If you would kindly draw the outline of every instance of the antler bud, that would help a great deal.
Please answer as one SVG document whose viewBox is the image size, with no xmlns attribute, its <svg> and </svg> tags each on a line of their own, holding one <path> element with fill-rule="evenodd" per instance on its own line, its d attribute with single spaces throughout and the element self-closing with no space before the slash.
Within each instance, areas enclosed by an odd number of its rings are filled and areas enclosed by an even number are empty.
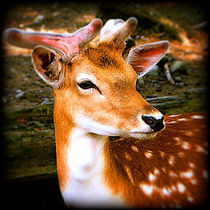
<svg viewBox="0 0 210 210">
<path fill-rule="evenodd" d="M 133 17 L 131 17 L 125 21 L 121 19 L 112 19 L 108 20 L 102 29 L 100 33 L 100 38 L 99 42 L 111 42 L 111 41 L 115 42 L 116 45 L 118 45 L 126 40 L 134 31 L 137 25 L 137 19 Z"/>
<path fill-rule="evenodd" d="M 102 22 L 100 19 L 96 18 L 90 23 L 86 26 L 71 34 L 69 33 L 61 34 L 57 33 L 35 32 L 30 32 L 14 28 L 10 28 L 5 31 L 3 36 L 6 41 L 10 44 L 23 48 L 29 48 L 29 49 L 33 48 L 37 45 L 41 45 L 46 46 L 52 48 L 58 52 L 61 56 L 64 61 L 68 61 L 72 59 L 72 58 L 75 54 L 79 53 L 80 49 L 87 43 L 94 39 L 101 28 L 102 26 Z"/>
</svg>

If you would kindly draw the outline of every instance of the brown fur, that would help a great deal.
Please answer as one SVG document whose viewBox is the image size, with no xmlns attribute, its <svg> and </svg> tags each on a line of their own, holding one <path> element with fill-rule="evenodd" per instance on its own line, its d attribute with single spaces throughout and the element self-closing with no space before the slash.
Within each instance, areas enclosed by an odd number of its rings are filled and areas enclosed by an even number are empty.
<svg viewBox="0 0 210 210">
<path fill-rule="evenodd" d="M 137 22 L 135 18 L 130 18 L 109 38 L 110 25 L 108 25 L 105 35 L 109 42 L 105 39 L 95 45 L 91 44 L 83 46 L 92 39 L 101 28 L 102 22 L 98 19 L 72 36 L 61 36 L 53 40 L 46 39 L 47 34 L 38 37 L 45 40 L 36 40 L 38 35 L 33 33 L 18 32 L 33 40 L 27 41 L 20 37 L 13 42 L 20 46 L 30 46 L 39 43 L 44 43 L 56 48 L 56 52 L 44 47 L 34 48 L 33 55 L 35 68 L 43 80 L 54 87 L 54 115 L 57 163 L 57 170 L 60 188 L 62 193 L 71 179 L 69 161 L 70 134 L 73 128 L 80 127 L 88 132 L 92 132 L 91 128 L 85 125 L 82 120 L 95 126 L 93 134 L 87 133 L 93 137 L 97 135 L 97 127 L 102 126 L 102 132 L 121 132 L 128 137 L 133 132 L 142 133 L 139 129 L 143 128 L 144 122 L 138 119 L 142 115 L 161 116 L 158 110 L 151 106 L 135 89 L 138 71 L 142 72 L 160 59 L 169 47 L 169 43 L 165 41 L 156 43 L 142 47 L 133 48 L 128 55 L 127 64 L 122 56 L 125 45 L 124 41 L 133 31 Z M 207 169 L 207 140 L 206 116 L 197 113 L 166 117 L 166 129 L 151 139 L 122 138 L 110 142 L 107 136 L 102 157 L 105 161 L 102 167 L 102 174 L 98 172 L 94 175 L 102 176 L 103 182 L 97 182 L 109 188 L 112 194 L 120 197 L 125 204 L 135 207 L 190 207 L 202 204 L 205 200 L 207 195 L 206 190 L 208 174 Z M 96 87 L 87 92 L 78 88 L 78 74 L 86 75 Z M 18 30 L 11 29 L 10 35 Z M 55 60 L 56 53 L 60 54 Z M 145 128 L 142 132 L 148 132 Z M 192 118 L 197 115 L 197 119 Z"/>
<path fill-rule="evenodd" d="M 129 138 L 128 139 L 122 138 L 112 142 L 107 141 L 104 148 L 105 162 L 104 177 L 104 185 L 108 186 L 114 195 L 120 195 L 126 204 L 136 207 L 177 207 L 181 206 L 185 207 L 199 205 L 206 199 L 206 188 L 207 180 L 203 172 L 207 168 L 206 163 L 207 157 L 206 153 L 202 151 L 198 151 L 200 146 L 207 151 L 205 119 L 192 119 L 190 114 L 185 114 L 174 118 L 166 117 L 166 129 L 151 140 L 141 140 Z M 55 124 L 56 146 L 58 174 L 61 191 L 64 188 L 66 181 L 69 177 L 67 168 L 66 149 L 69 144 L 68 139 L 69 133 L 74 126 L 73 118 L 75 113 L 81 112 L 91 116 L 91 118 L 103 124 L 112 126 L 114 116 L 115 125 L 119 128 L 129 129 L 135 127 L 137 122 L 136 118 L 138 113 L 148 114 L 158 111 L 149 105 L 135 89 L 136 75 L 135 71 L 129 65 L 125 63 L 121 56 L 122 51 L 108 48 L 105 52 L 105 45 L 97 49 L 89 48 L 74 59 L 71 64 L 65 64 L 64 81 L 60 89 L 54 91 L 55 99 L 54 116 Z M 97 85 L 100 89 L 102 94 L 107 98 L 106 103 L 102 102 L 97 98 L 100 94 L 93 93 L 89 95 L 81 94 L 78 90 L 76 82 L 76 74 L 83 72 L 92 74 L 97 80 Z M 102 64 L 99 58 L 105 53 L 106 58 Z M 149 192 L 145 191 L 145 185 Z M 93 66 L 93 62 L 98 63 Z M 91 100 L 91 104 L 86 102 Z M 171 125 L 172 121 L 177 121 Z M 155 189 L 151 190 L 152 185 Z"/>
<path fill-rule="evenodd" d="M 75 57 L 73 61 L 69 64 L 62 62 L 62 68 L 64 76 L 64 80 L 59 89 L 54 91 L 54 95 L 55 99 L 54 104 L 54 118 L 55 128 L 56 148 L 57 160 L 58 174 L 61 190 L 65 185 L 65 181 L 68 177 L 67 164 L 65 157 L 67 145 L 69 144 L 68 140 L 68 136 L 71 128 L 74 127 L 73 121 L 70 115 L 81 111 L 80 108 L 82 108 L 82 112 L 87 113 L 91 113 L 91 117 L 104 124 L 109 124 L 112 117 L 116 115 L 119 120 L 118 127 L 123 127 L 128 128 L 136 125 L 136 113 L 139 112 L 140 107 L 143 107 L 142 111 L 156 110 L 148 104 L 135 89 L 136 74 L 130 66 L 130 71 L 125 64 L 125 63 L 121 56 L 121 51 L 119 48 L 112 51 L 110 50 L 109 45 L 104 44 L 96 49 L 89 47 L 82 53 Z M 88 69 L 99 81 L 103 81 L 102 85 L 108 84 L 107 88 L 101 90 L 104 95 L 108 98 L 113 98 L 109 101 L 109 105 L 95 101 L 95 99 L 88 95 L 82 95 L 79 93 L 75 79 L 76 74 L 84 69 L 84 72 L 89 72 L 85 68 L 88 66 L 92 66 Z M 108 52 L 106 56 L 113 59 L 104 65 L 105 69 L 91 63 L 99 60 L 97 56 L 101 56 L 104 52 Z M 91 101 L 96 104 L 93 107 L 90 103 L 86 103 L 87 100 Z M 118 63 L 118 66 L 113 66 L 112 63 Z M 130 119 L 130 121 L 126 123 L 126 119 Z M 102 88 L 100 84 L 98 88 Z M 114 95 L 106 95 L 110 93 Z M 127 97 L 125 99 L 125 92 Z"/>
<path fill-rule="evenodd" d="M 121 64 L 118 61 L 118 59 L 116 59 L 118 54 L 121 55 L 118 57 L 121 57 L 125 44 L 123 43 L 117 46 L 112 42 L 102 42 L 104 43 L 100 43 L 95 47 L 90 45 L 86 46 L 85 50 L 82 52 L 85 56 L 91 63 L 91 64 L 100 68 L 108 68 L 117 67 Z"/>
<path fill-rule="evenodd" d="M 204 169 L 207 173 L 207 137 L 206 118 L 204 114 L 204 119 L 193 119 L 190 117 L 197 114 L 195 113 L 178 116 L 174 118 L 166 117 L 166 129 L 154 138 L 149 140 L 127 139 L 123 138 L 107 143 L 105 150 L 107 165 L 104 175 L 106 184 L 112 189 L 113 194 L 122 194 L 126 202 L 130 205 L 136 207 L 187 207 L 198 206 L 207 200 L 207 177 L 204 176 Z M 142 184 L 152 186 L 156 186 L 159 190 L 155 190 L 148 196 L 141 188 Z M 185 186 L 184 192 L 178 190 L 177 183 Z M 150 173 L 154 180 L 149 180 Z M 189 178 L 185 172 L 191 172 L 194 174 L 189 173 Z M 177 121 L 180 119 L 186 119 L 186 121 Z M 198 150 L 200 145 L 204 150 Z M 173 124 L 168 124 L 173 121 L 177 122 Z M 171 192 L 167 196 L 167 190 Z M 173 185 L 176 190 L 172 191 Z M 199 112 L 197 115 L 201 115 Z"/>
<path fill-rule="evenodd" d="M 67 147 L 69 143 L 68 141 L 68 137 L 70 130 L 68 129 L 73 127 L 73 125 L 70 116 L 66 116 L 64 108 L 66 107 L 62 106 L 63 101 L 59 99 L 61 97 L 57 97 L 55 91 L 54 94 L 55 100 L 54 105 L 54 120 L 55 130 L 56 150 L 57 170 L 58 178 L 61 191 L 62 191 L 65 186 L 66 182 L 66 181 L 69 177 L 68 171 L 67 160 Z"/>
<path fill-rule="evenodd" d="M 117 67 L 115 66 L 119 65 L 116 60 L 109 56 L 108 53 L 103 49 L 90 47 L 86 49 L 85 54 L 87 58 L 88 58 L 90 62 L 91 60 L 92 65 L 95 65 L 102 68 L 104 67 L 108 68 L 106 67 Z"/>
</svg>

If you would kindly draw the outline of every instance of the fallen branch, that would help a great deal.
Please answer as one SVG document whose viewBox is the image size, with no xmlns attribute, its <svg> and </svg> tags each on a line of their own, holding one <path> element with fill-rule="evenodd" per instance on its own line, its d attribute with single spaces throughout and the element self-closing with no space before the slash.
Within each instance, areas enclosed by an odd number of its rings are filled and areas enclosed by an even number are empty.
<svg viewBox="0 0 210 210">
<path fill-rule="evenodd" d="M 168 63 L 165 63 L 164 67 L 164 71 L 167 79 L 171 84 L 175 84 L 175 83 L 171 75 L 168 65 Z"/>
</svg>

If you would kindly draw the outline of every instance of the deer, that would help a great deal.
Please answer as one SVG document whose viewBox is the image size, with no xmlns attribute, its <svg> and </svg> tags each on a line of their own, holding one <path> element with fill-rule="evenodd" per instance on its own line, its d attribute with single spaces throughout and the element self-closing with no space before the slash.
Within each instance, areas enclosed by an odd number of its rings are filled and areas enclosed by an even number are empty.
<svg viewBox="0 0 210 210">
<path fill-rule="evenodd" d="M 122 55 L 126 45 L 126 40 L 134 31 L 137 25 L 136 17 L 130 17 L 125 21 L 121 19 L 109 19 L 104 26 L 101 19 L 95 18 L 87 25 L 72 33 L 29 32 L 15 28 L 7 28 L 4 33 L 4 38 L 8 43 L 19 47 L 32 49 L 32 63 L 36 72 L 47 84 L 52 86 L 54 97 L 54 109 L 53 113 L 55 129 L 56 155 L 57 172 L 60 191 L 65 204 L 69 207 L 129 208 L 144 207 L 192 207 L 201 205 L 206 201 L 207 195 L 208 172 L 207 165 L 208 152 L 206 114 L 201 112 L 168 115 L 164 115 L 157 109 L 151 106 L 140 94 L 136 89 L 136 80 L 141 78 L 165 55 L 169 48 L 169 41 L 165 40 L 141 45 L 133 46 L 125 56 Z M 110 138 L 114 136 L 120 137 L 114 140 Z"/>
</svg>

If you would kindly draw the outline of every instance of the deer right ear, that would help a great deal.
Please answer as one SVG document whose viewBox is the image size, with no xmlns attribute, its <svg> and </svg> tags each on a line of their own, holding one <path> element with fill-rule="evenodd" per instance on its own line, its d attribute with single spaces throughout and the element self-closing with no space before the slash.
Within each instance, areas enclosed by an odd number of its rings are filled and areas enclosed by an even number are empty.
<svg viewBox="0 0 210 210">
<path fill-rule="evenodd" d="M 32 56 L 32 62 L 36 72 L 46 83 L 50 85 L 54 88 L 58 89 L 61 83 L 62 83 L 63 79 L 62 65 L 60 60 L 61 56 L 54 50 L 50 48 L 42 46 L 36 46 L 33 51 Z"/>
<path fill-rule="evenodd" d="M 169 42 L 167 41 L 158 41 L 160 42 L 151 43 L 138 46 L 131 49 L 129 53 L 127 58 L 127 62 L 132 65 L 133 69 L 134 68 L 138 75 L 138 79 L 142 77 L 151 70 L 154 65 L 162 58 L 169 48 Z"/>
</svg>

